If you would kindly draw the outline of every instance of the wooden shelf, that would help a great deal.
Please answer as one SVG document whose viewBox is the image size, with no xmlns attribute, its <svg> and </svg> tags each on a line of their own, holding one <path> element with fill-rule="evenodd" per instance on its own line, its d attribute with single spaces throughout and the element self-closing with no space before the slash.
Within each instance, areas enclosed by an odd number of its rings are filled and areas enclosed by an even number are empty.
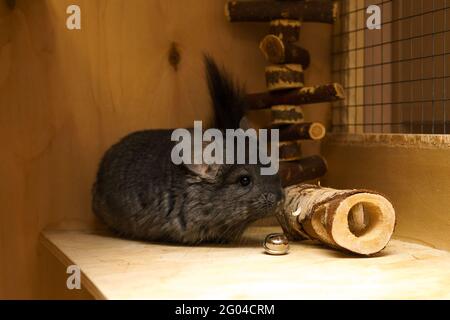
<svg viewBox="0 0 450 320">
<path fill-rule="evenodd" d="M 350 256 L 315 244 L 309 241 L 291 243 L 291 252 L 284 256 L 271 256 L 263 253 L 261 242 L 267 233 L 281 231 L 273 227 L 252 227 L 246 234 L 240 246 L 209 246 L 189 247 L 155 244 L 120 239 L 101 231 L 46 231 L 41 234 L 40 243 L 65 265 L 76 264 L 82 269 L 82 286 L 98 299 L 334 299 L 450 299 L 450 253 L 421 245 L 395 240 L 377 257 L 365 258 Z"/>
</svg>

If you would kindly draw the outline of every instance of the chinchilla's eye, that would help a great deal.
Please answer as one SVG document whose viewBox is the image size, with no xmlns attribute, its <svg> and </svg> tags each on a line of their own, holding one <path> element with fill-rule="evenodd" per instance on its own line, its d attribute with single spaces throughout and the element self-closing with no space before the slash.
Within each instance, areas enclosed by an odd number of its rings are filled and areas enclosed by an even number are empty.
<svg viewBox="0 0 450 320">
<path fill-rule="evenodd" d="M 246 175 L 244 175 L 239 178 L 239 183 L 243 186 L 247 186 L 251 183 L 251 179 L 250 176 Z"/>
</svg>

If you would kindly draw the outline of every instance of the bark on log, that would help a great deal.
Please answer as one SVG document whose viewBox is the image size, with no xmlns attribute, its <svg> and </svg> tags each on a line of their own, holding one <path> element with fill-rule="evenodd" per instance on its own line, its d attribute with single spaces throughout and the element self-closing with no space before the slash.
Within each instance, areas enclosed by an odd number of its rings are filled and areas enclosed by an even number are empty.
<svg viewBox="0 0 450 320">
<path fill-rule="evenodd" d="M 277 105 L 271 107 L 272 122 L 272 126 L 276 127 L 280 125 L 289 124 L 296 124 L 304 122 L 304 116 L 303 111 L 301 106 L 287 105 Z"/>
<path fill-rule="evenodd" d="M 280 142 L 279 143 L 279 161 L 283 162 L 284 161 L 292 161 L 301 159 L 302 156 L 301 141 L 282 141 Z"/>
<path fill-rule="evenodd" d="M 307 157 L 301 159 L 297 161 L 289 162 L 280 162 L 279 173 L 281 182 L 284 187 L 293 185 L 322 177 L 327 171 L 327 164 L 324 158 L 318 155 Z"/>
<path fill-rule="evenodd" d="M 388 243 L 393 233 L 395 225 L 395 211 L 391 203 L 383 196 L 376 192 L 368 190 L 340 190 L 304 184 L 290 187 L 285 189 L 286 198 L 284 209 L 277 213 L 277 217 L 289 239 L 313 239 L 336 248 L 362 255 L 372 255 L 381 251 Z"/>
<path fill-rule="evenodd" d="M 225 4 L 225 15 L 230 22 L 263 22 L 278 19 L 299 19 L 306 22 L 313 22 L 332 23 L 336 20 L 337 10 L 336 5 L 330 0 L 291 1 L 276 1 L 263 0 L 259 1 L 230 1 Z"/>
<path fill-rule="evenodd" d="M 299 64 L 286 64 L 282 65 L 275 65 L 267 66 L 265 70 L 266 82 L 267 88 L 269 91 L 273 91 L 289 89 L 300 88 L 304 87 L 304 76 L 302 66 Z"/>
<path fill-rule="evenodd" d="M 267 92 L 251 94 L 247 95 L 246 100 L 250 109 L 263 109 L 268 108 L 274 105 L 279 105 L 283 104 L 288 105 L 297 105 L 317 103 L 326 102 L 330 102 L 344 99 L 344 91 L 341 85 L 333 82 L 332 84 L 320 85 L 313 87 L 306 87 L 299 89 L 295 89 L 284 92 Z"/>
<path fill-rule="evenodd" d="M 275 64 L 291 63 L 298 64 L 302 64 L 303 69 L 307 69 L 310 64 L 310 56 L 309 51 L 301 47 L 289 42 L 286 42 L 276 35 L 270 34 L 263 38 L 263 39 L 260 43 L 259 47 L 261 51 L 265 57 L 268 62 Z"/>
<path fill-rule="evenodd" d="M 273 35 L 284 41 L 288 43 L 298 41 L 300 35 L 301 21 L 297 20 L 283 19 L 277 19 L 270 22 L 269 34 Z"/>
<path fill-rule="evenodd" d="M 288 141 L 305 139 L 314 140 L 320 140 L 325 136 L 326 132 L 325 126 L 320 123 L 316 122 L 310 123 L 303 123 L 285 126 L 280 128 L 279 137 L 280 141 Z"/>
</svg>

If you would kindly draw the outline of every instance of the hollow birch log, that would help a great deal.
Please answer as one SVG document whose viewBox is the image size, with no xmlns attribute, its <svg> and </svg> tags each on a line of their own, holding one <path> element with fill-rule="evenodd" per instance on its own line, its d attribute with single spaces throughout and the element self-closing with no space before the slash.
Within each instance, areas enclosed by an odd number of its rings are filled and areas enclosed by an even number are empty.
<svg viewBox="0 0 450 320">
<path fill-rule="evenodd" d="M 280 92 L 266 92 L 250 94 L 246 96 L 246 102 L 250 109 L 263 109 L 268 108 L 274 105 L 297 105 L 318 103 L 325 102 L 330 102 L 344 99 L 344 91 L 341 85 L 337 83 L 331 83 L 333 84 L 320 85 L 312 87 L 307 87 Z"/>
<path fill-rule="evenodd" d="M 274 128 L 280 125 L 291 124 L 298 124 L 304 122 L 304 116 L 303 111 L 301 106 L 287 105 L 277 105 L 271 107 L 272 125 Z"/>
<path fill-rule="evenodd" d="M 296 161 L 288 162 L 280 162 L 279 174 L 283 187 L 291 186 L 300 183 L 310 180 L 316 179 L 322 177 L 327 171 L 327 162 L 322 156 L 318 155 L 306 157 Z"/>
<path fill-rule="evenodd" d="M 267 89 L 270 91 L 282 90 L 289 89 L 300 88 L 304 87 L 304 76 L 302 66 L 298 64 L 286 64 L 282 65 L 275 65 L 267 66 L 265 70 L 266 81 Z"/>
<path fill-rule="evenodd" d="M 292 161 L 301 159 L 302 156 L 301 141 L 282 141 L 280 142 L 279 143 L 279 161 Z"/>
<path fill-rule="evenodd" d="M 299 40 L 301 24 L 302 24 L 300 20 L 281 19 L 271 20 L 269 30 L 269 34 L 273 35 L 279 38 L 279 39 L 288 43 L 295 42 Z"/>
<path fill-rule="evenodd" d="M 282 141 L 288 141 L 305 139 L 314 140 L 320 140 L 325 136 L 326 132 L 325 126 L 323 124 L 316 122 L 310 123 L 302 123 L 291 125 L 283 126 L 281 129 L 280 127 L 279 138 Z"/>
<path fill-rule="evenodd" d="M 300 64 L 305 70 L 309 67 L 310 63 L 310 56 L 309 51 L 301 47 L 289 42 L 284 41 L 279 37 L 273 34 L 269 34 L 263 38 L 259 45 L 260 50 L 263 54 L 267 61 L 274 64 L 280 64 L 287 63 Z"/>
<path fill-rule="evenodd" d="M 370 190 L 340 190 L 322 187 L 315 185 L 300 184 L 285 189 L 286 198 L 284 208 L 276 216 L 289 239 L 314 239 L 332 247 L 362 255 L 373 255 L 384 249 L 391 238 L 395 225 L 395 211 L 392 205 L 385 197 L 378 193 Z"/>
<path fill-rule="evenodd" d="M 337 7 L 332 0 L 320 0 L 298 1 L 278 1 L 263 0 L 259 1 L 230 1 L 225 4 L 225 15 L 230 22 L 264 22 L 279 19 L 295 19 L 307 22 L 318 22 L 331 24 L 335 21 L 337 14 Z"/>
</svg>

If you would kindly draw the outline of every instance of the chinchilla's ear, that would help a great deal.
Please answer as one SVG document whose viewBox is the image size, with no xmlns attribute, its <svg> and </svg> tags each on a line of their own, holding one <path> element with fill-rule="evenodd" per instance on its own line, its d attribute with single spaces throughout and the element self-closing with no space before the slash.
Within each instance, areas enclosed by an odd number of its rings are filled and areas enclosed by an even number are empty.
<svg viewBox="0 0 450 320">
<path fill-rule="evenodd" d="M 220 168 L 220 164 L 207 164 L 203 163 L 201 164 L 184 164 L 187 169 L 191 171 L 191 172 L 204 179 L 214 179 L 216 178 Z"/>
<path fill-rule="evenodd" d="M 203 179 L 215 179 L 219 171 L 221 165 L 219 164 L 209 162 L 209 164 L 204 162 L 200 164 L 194 164 L 194 144 L 192 141 L 191 146 L 191 159 L 190 163 L 184 163 L 184 166 L 190 171 L 196 175 Z M 205 149 L 211 142 L 206 141 L 202 141 L 202 145 L 201 146 L 202 150 L 202 154 Z M 213 144 L 216 143 L 214 140 Z"/>
<path fill-rule="evenodd" d="M 240 121 L 239 123 L 239 127 L 244 130 L 247 130 L 251 128 L 250 123 L 247 117 L 245 116 L 243 116 Z"/>
</svg>

